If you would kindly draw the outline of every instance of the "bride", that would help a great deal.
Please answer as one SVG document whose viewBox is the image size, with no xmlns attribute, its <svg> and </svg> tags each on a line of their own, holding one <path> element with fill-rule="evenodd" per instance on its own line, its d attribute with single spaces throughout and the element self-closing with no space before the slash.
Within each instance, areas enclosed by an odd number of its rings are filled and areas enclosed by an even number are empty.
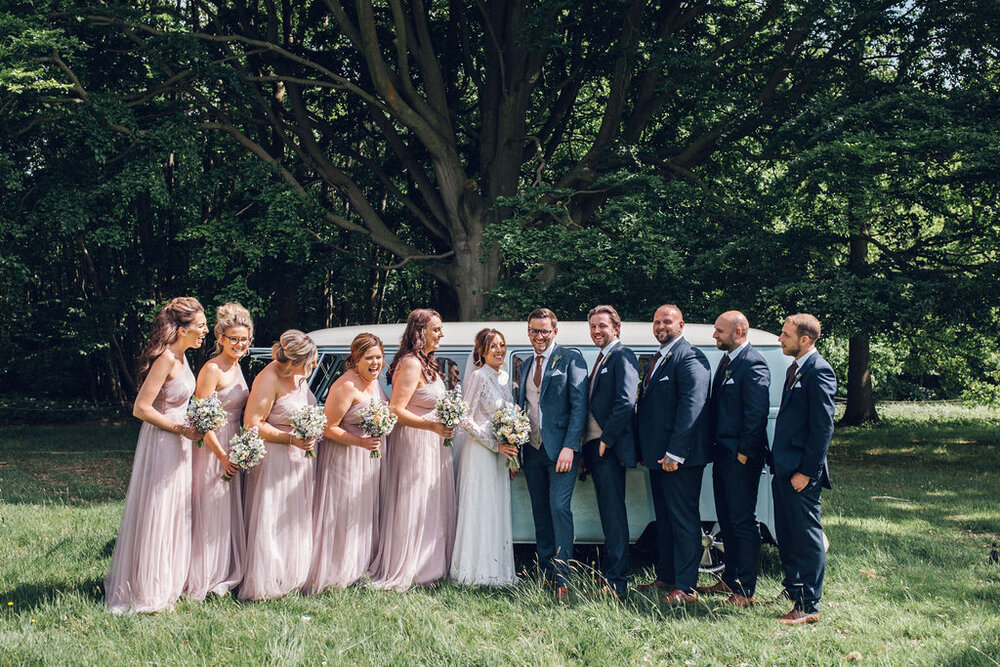
<svg viewBox="0 0 1000 667">
<path fill-rule="evenodd" d="M 460 584 L 483 586 L 504 586 L 517 584 L 514 566 L 510 498 L 510 477 L 507 459 L 517 457 L 517 446 L 497 442 L 490 425 L 492 417 L 504 404 L 513 402 L 507 383 L 507 373 L 501 369 L 506 352 L 505 338 L 497 329 L 485 328 L 477 333 L 472 360 L 473 369 L 466 368 L 464 396 L 470 407 L 469 415 L 456 435 L 456 457 L 457 529 L 450 571 L 452 580 Z"/>
</svg>

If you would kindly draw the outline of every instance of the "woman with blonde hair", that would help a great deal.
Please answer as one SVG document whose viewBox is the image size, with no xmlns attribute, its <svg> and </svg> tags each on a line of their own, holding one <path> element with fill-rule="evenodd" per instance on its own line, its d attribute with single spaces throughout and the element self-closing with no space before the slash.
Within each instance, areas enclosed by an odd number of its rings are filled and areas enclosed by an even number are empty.
<svg viewBox="0 0 1000 667">
<path fill-rule="evenodd" d="M 349 357 L 346 361 L 347 371 L 332 384 L 325 403 L 327 422 L 324 440 L 320 447 L 317 460 L 316 496 L 314 504 L 313 560 L 305 592 L 313 595 L 328 587 L 346 588 L 366 575 L 378 544 L 379 487 L 383 438 L 367 436 L 362 429 L 359 411 L 376 399 L 387 401 L 378 377 L 384 365 L 384 346 L 375 334 L 361 333 L 353 340 Z"/>
<path fill-rule="evenodd" d="M 316 405 L 316 400 L 308 385 L 308 379 L 317 361 L 317 350 L 313 341 L 301 331 L 288 329 L 272 347 L 272 360 L 254 379 L 245 411 L 244 424 L 246 428 L 256 427 L 265 442 L 266 454 L 258 466 L 251 468 L 247 476 L 244 510 L 247 529 L 247 552 L 245 574 L 238 594 L 240 599 L 266 599 L 280 597 L 303 586 L 308 575 L 312 552 L 312 513 L 315 473 L 314 460 L 306 456 L 314 448 L 313 443 L 296 437 L 290 424 L 290 417 L 303 407 Z"/>
<path fill-rule="evenodd" d="M 185 424 L 188 401 L 195 389 L 195 378 L 185 357 L 186 350 L 200 347 L 209 330 L 201 303 L 191 297 L 178 297 L 169 301 L 154 317 L 150 338 L 140 358 L 139 377 L 143 379 L 134 404 L 133 415 L 142 420 L 125 506 L 109 570 L 104 583 L 106 604 L 112 612 L 155 612 L 171 608 L 183 592 L 191 557 L 191 460 L 192 441 L 202 438 L 201 432 Z"/>
<path fill-rule="evenodd" d="M 242 579 L 245 556 L 245 541 L 242 499 L 242 478 L 237 467 L 229 461 L 229 440 L 241 431 L 243 412 L 249 393 L 239 360 L 246 355 L 253 340 L 253 324 L 248 310 L 238 303 L 227 303 L 217 308 L 214 332 L 216 354 L 204 364 L 198 375 L 195 397 L 205 398 L 217 392 L 228 417 L 228 423 L 216 431 L 206 432 L 204 439 L 205 447 L 193 451 L 192 542 L 191 565 L 185 588 L 186 596 L 201 601 L 210 593 L 223 596 L 236 587 Z M 230 476 L 232 481 L 223 481 L 223 474 Z"/>
<path fill-rule="evenodd" d="M 406 591 L 413 584 L 432 585 L 447 575 L 455 531 L 455 496 L 452 451 L 442 443 L 453 435 L 453 429 L 446 427 L 435 418 L 435 403 L 446 391 L 434 354 L 444 334 L 442 321 L 437 312 L 429 309 L 416 309 L 410 313 L 400 345 L 388 372 L 393 388 L 389 404 L 399 420 L 387 443 L 381 488 L 380 537 L 379 549 L 370 570 L 374 587 Z"/>
</svg>

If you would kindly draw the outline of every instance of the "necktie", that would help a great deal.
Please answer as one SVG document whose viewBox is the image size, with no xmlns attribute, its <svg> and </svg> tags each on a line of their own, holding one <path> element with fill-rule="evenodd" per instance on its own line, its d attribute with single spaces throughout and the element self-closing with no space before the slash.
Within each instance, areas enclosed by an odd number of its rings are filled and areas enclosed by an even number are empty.
<svg viewBox="0 0 1000 667">
<path fill-rule="evenodd" d="M 720 387 L 724 377 L 724 374 L 730 362 L 730 357 L 728 353 L 726 353 L 719 365 L 713 384 L 713 394 Z"/>
<path fill-rule="evenodd" d="M 601 366 L 603 359 L 603 352 L 601 352 L 598 357 L 595 363 L 590 375 L 588 387 L 589 391 L 588 395 L 592 393 L 595 381 L 596 376 Z"/>
<path fill-rule="evenodd" d="M 798 369 L 797 362 L 793 362 L 787 371 L 784 390 L 786 391 L 791 388 L 794 378 L 795 374 Z"/>
<path fill-rule="evenodd" d="M 535 359 L 535 365 L 533 377 L 533 382 L 536 388 L 540 388 L 542 377 L 542 365 L 545 358 L 541 355 L 537 355 Z"/>
<path fill-rule="evenodd" d="M 658 351 L 650 361 L 647 367 L 642 386 L 644 392 L 645 391 L 651 378 L 654 369 L 657 363 L 661 356 L 661 353 Z"/>
</svg>

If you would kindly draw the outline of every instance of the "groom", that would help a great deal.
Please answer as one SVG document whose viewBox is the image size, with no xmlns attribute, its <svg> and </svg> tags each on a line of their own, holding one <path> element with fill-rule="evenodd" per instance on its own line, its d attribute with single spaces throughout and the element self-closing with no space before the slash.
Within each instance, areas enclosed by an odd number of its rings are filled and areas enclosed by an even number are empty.
<svg viewBox="0 0 1000 667">
<path fill-rule="evenodd" d="M 587 409 L 587 367 L 582 355 L 577 351 L 559 346 L 555 341 L 558 323 L 555 314 L 546 307 L 533 310 L 528 319 L 528 336 L 534 350 L 534 359 L 521 365 L 517 399 L 520 406 L 528 413 L 531 425 L 530 445 L 523 448 L 523 467 L 531 501 L 536 535 L 536 549 L 539 567 L 544 580 L 555 587 L 557 599 L 568 597 L 569 563 L 573 553 L 574 530 L 571 503 L 579 462 L 577 454 L 580 450 Z"/>
</svg>

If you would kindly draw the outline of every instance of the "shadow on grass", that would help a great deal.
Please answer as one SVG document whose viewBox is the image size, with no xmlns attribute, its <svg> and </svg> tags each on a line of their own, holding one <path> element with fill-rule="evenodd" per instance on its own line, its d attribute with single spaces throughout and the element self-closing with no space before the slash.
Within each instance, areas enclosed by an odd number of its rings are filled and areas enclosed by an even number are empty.
<svg viewBox="0 0 1000 667">
<path fill-rule="evenodd" d="M 75 594 L 90 602 L 104 603 L 103 579 L 92 579 L 73 584 L 54 582 L 25 583 L 8 590 L 0 591 L 0 600 L 5 605 L 13 601 L 12 609 L 17 613 L 26 610 L 34 610 L 49 602 L 55 602 L 65 596 Z"/>
</svg>

